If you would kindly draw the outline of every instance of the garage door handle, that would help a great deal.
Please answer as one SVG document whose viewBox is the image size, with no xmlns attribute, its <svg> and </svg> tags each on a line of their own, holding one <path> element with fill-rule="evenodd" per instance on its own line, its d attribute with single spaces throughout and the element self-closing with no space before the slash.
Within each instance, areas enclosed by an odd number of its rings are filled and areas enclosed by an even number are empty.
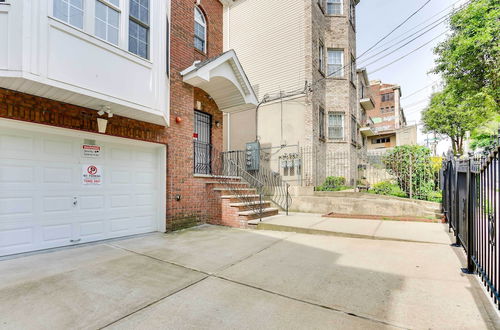
<svg viewBox="0 0 500 330">
<path fill-rule="evenodd" d="M 77 243 L 81 241 L 81 239 L 73 239 L 69 241 L 72 243 Z"/>
</svg>

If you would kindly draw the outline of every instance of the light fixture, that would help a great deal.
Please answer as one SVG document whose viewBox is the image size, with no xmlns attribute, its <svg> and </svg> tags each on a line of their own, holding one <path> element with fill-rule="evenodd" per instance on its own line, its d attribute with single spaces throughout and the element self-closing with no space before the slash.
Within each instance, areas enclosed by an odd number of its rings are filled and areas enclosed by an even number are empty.
<svg viewBox="0 0 500 330">
<path fill-rule="evenodd" d="M 100 110 L 99 112 L 98 110 L 98 115 L 101 116 L 105 114 L 105 111 L 104 110 Z"/>
<path fill-rule="evenodd" d="M 111 110 L 107 110 L 106 113 L 108 114 L 108 118 L 112 118 L 114 114 L 113 113 Z"/>
<path fill-rule="evenodd" d="M 110 106 L 104 105 L 100 105 L 100 110 L 98 111 L 98 115 L 101 116 L 102 116 L 106 113 L 108 113 L 108 116 L 111 111 L 111 110 Z"/>
<path fill-rule="evenodd" d="M 219 128 L 220 128 L 221 124 L 220 121 L 216 121 L 215 124 L 216 127 Z"/>
</svg>

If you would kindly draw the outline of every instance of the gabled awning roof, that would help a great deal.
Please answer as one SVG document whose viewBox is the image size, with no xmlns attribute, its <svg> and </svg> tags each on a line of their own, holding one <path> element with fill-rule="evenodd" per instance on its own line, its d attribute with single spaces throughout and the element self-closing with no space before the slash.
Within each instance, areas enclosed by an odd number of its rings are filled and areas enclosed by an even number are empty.
<svg viewBox="0 0 500 330">
<path fill-rule="evenodd" d="M 221 112 L 232 113 L 252 109 L 256 107 L 258 103 L 257 98 L 243 69 L 233 49 L 226 52 L 214 58 L 202 62 L 198 61 L 194 62 L 192 66 L 182 71 L 183 81 L 208 93 L 217 104 Z"/>
</svg>

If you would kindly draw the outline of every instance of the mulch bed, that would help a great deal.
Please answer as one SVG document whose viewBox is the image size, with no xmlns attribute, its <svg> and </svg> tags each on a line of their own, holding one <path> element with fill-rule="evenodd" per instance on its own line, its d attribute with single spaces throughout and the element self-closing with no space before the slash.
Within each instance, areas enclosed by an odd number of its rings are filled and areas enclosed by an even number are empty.
<svg viewBox="0 0 500 330">
<path fill-rule="evenodd" d="M 331 212 L 322 216 L 322 217 L 335 218 L 347 218 L 351 219 L 374 220 L 381 220 L 402 221 L 417 222 L 438 223 L 446 223 L 444 216 L 440 219 L 433 219 L 414 217 L 401 217 L 393 216 L 371 215 L 363 215 L 343 214 Z"/>
</svg>

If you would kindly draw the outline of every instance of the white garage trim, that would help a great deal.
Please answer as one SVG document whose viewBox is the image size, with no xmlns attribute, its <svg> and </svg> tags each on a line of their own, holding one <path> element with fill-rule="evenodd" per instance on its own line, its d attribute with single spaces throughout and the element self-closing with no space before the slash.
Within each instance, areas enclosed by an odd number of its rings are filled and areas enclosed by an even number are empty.
<svg viewBox="0 0 500 330">
<path fill-rule="evenodd" d="M 52 207 L 51 196 L 55 194 L 59 204 L 63 197 L 66 204 L 71 195 L 78 196 L 78 206 L 71 212 L 67 206 L 65 210 L 76 217 L 72 226 L 78 226 L 83 243 L 149 231 L 165 232 L 166 196 L 166 145 L 67 129 L 0 118 L 0 144 L 0 148 L 6 152 L 0 160 L 4 167 L 12 170 L 0 172 L 0 178 L 5 189 L 1 193 L 4 197 L 4 202 L 0 206 L 0 220 L 3 213 L 4 229 L 18 222 L 17 214 L 22 214 L 22 208 L 31 207 L 19 221 L 29 221 L 34 225 L 47 218 L 46 207 Z M 88 160 L 79 155 L 80 145 L 84 139 L 89 139 L 105 146 L 104 155 L 97 163 L 104 165 L 104 183 L 102 187 L 86 188 L 79 186 L 77 168 Z M 57 175 L 71 175 L 72 181 L 66 180 L 64 185 L 47 186 L 46 175 L 56 167 L 61 168 Z M 27 194 L 26 187 L 29 191 L 40 192 L 33 201 L 41 204 L 6 204 L 10 198 L 19 198 Z M 8 141 L 18 141 L 21 136 L 27 136 L 33 141 L 30 148 L 21 151 L 7 147 L 19 145 Z M 83 230 L 84 226 L 100 226 L 104 232 Z M 32 243 L 19 253 L 42 249 Z M 57 145 L 68 151 L 62 155 L 60 149 L 45 149 L 49 145 Z M 28 176 L 36 179 L 24 178 L 22 172 L 25 165 Z M 85 208 L 96 203 L 100 204 L 91 210 Z M 0 254 L 10 254 L 19 252 L 10 252 L 9 248 Z M 133 214 L 117 217 L 116 213 Z M 61 246 L 68 245 L 66 241 L 62 241 Z M 64 215 L 64 219 L 71 218 L 71 215 Z M 121 194 L 122 184 L 125 193 Z M 128 157 L 116 157 L 123 154 Z M 55 154 L 47 151 L 55 150 Z M 106 165 L 109 171 L 106 175 Z"/>
</svg>

